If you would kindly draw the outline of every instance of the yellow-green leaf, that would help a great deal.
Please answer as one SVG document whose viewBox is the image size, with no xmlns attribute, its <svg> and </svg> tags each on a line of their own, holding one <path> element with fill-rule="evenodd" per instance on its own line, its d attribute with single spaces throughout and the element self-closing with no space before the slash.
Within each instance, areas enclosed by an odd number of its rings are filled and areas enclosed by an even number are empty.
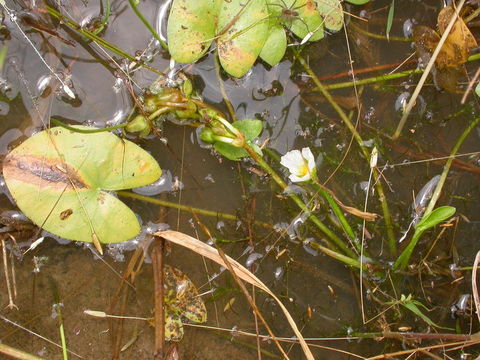
<svg viewBox="0 0 480 360">
<path fill-rule="evenodd" d="M 103 243 L 121 242 L 132 238 L 139 233 L 140 227 L 135 214 L 124 204 L 106 190 L 118 190 L 147 185 L 160 177 L 162 171 L 153 157 L 135 144 L 107 132 L 83 134 L 60 127 L 55 127 L 36 134 L 9 153 L 3 163 L 3 173 L 8 187 L 19 208 L 37 225 L 58 236 L 72 240 L 90 242 L 97 240 Z M 78 126 L 79 129 L 92 129 L 82 126 Z"/>
<path fill-rule="evenodd" d="M 241 77 L 251 68 L 259 55 L 263 47 L 268 36 L 269 22 L 269 15 L 265 0 L 232 0 L 223 2 L 220 9 L 217 33 L 219 37 L 217 41 L 219 58 L 222 66 L 226 72 L 235 77 Z"/>
<path fill-rule="evenodd" d="M 196 61 L 205 54 L 214 38 L 220 4 L 223 0 L 174 0 L 170 12 L 167 28 L 168 48 L 173 59 L 178 62 L 185 63 Z"/>
</svg>

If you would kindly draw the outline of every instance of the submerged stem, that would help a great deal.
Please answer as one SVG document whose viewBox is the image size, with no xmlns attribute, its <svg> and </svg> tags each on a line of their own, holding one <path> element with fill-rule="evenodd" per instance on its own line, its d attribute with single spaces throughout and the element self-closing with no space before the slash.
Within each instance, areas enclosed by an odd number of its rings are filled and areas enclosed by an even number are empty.
<svg viewBox="0 0 480 360">
<path fill-rule="evenodd" d="M 324 85 L 321 83 L 316 75 L 307 63 L 304 58 L 299 55 L 297 57 L 300 62 L 307 72 L 311 77 L 318 89 L 335 110 L 352 134 L 357 142 L 365 158 L 369 163 L 370 156 L 369 152 L 356 128 L 340 106 L 334 100 Z M 378 169 L 374 168 L 373 171 L 375 185 L 381 205 L 385 224 L 387 231 L 388 242 L 390 251 L 392 254 L 396 254 L 396 242 L 393 230 L 393 225 L 388 204 L 386 200 L 385 194 Z"/>
<path fill-rule="evenodd" d="M 439 197 L 452 163 L 455 156 L 466 138 L 469 134 L 480 122 L 480 117 L 478 117 L 471 122 L 460 136 L 457 141 L 450 154 L 450 156 L 444 167 L 441 177 L 437 185 L 427 208 L 419 223 L 432 212 Z M 407 266 L 412 253 L 422 234 L 424 233 L 425 229 L 417 228 L 410 242 L 398 258 L 393 266 L 393 270 L 403 270 Z"/>
<path fill-rule="evenodd" d="M 327 242 L 334 248 L 338 248 L 340 249 L 359 266 L 358 261 L 354 259 L 355 255 L 352 250 L 348 248 L 344 241 L 343 241 L 335 234 L 317 217 L 313 214 L 311 212 L 303 201 L 295 194 L 291 194 L 290 196 L 297 205 L 320 230 L 328 237 Z M 249 154 L 251 158 L 265 170 L 280 187 L 282 190 L 286 190 L 288 186 L 283 180 L 255 150 L 245 143 L 244 148 Z M 334 252 L 334 249 L 329 250 Z"/>
</svg>

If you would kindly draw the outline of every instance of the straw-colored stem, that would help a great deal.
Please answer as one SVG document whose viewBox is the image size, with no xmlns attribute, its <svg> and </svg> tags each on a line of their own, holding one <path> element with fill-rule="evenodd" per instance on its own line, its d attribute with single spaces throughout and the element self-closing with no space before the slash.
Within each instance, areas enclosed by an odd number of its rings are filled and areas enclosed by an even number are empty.
<svg viewBox="0 0 480 360">
<path fill-rule="evenodd" d="M 170 208 L 174 208 L 179 210 L 206 216 L 215 217 L 215 218 L 236 221 L 240 218 L 234 215 L 215 211 L 212 211 L 180 204 L 167 201 L 156 198 L 150 197 L 127 191 L 119 191 L 116 193 L 120 196 L 135 199 Z M 256 225 L 270 230 L 274 227 L 270 224 L 258 221 L 254 221 L 255 226 Z"/>
</svg>

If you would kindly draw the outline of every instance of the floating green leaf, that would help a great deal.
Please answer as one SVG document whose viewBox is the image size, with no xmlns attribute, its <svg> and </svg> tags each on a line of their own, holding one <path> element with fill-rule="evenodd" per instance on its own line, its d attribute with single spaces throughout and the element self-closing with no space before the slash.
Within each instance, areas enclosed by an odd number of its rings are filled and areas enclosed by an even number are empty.
<svg viewBox="0 0 480 360">
<path fill-rule="evenodd" d="M 356 5 L 362 5 L 367 3 L 371 0 L 345 0 L 346 2 Z"/>
<path fill-rule="evenodd" d="M 344 20 L 343 12 L 341 4 L 339 0 L 317 0 L 316 2 L 318 7 L 318 11 L 320 12 L 324 19 L 324 26 L 328 29 L 334 31 L 338 31 L 343 28 Z"/>
<path fill-rule="evenodd" d="M 269 36 L 266 41 L 260 53 L 260 58 L 271 66 L 273 66 L 279 63 L 283 57 L 285 53 L 287 45 L 287 40 L 286 33 L 284 29 L 281 25 L 275 24 L 270 28 Z"/>
<path fill-rule="evenodd" d="M 314 41 L 322 39 L 324 37 L 323 26 L 324 21 L 320 13 L 317 9 L 316 3 L 312 0 L 268 0 L 268 8 L 271 14 L 282 24 L 292 31 L 295 35 L 301 39 L 309 36 L 309 41 Z"/>
<path fill-rule="evenodd" d="M 178 269 L 169 265 L 165 265 L 164 270 L 165 300 L 166 311 L 165 316 L 165 339 L 171 341 L 181 341 L 184 332 L 181 318 L 183 317 L 195 323 L 204 323 L 207 319 L 207 314 L 205 305 L 202 299 L 198 295 L 198 290 L 190 279 L 182 272 Z"/>
<path fill-rule="evenodd" d="M 170 53 L 174 60 L 183 63 L 187 63 L 195 61 L 205 54 L 214 38 L 219 8 L 222 0 L 174 0 L 170 12 L 167 28 L 168 45 Z"/>
<path fill-rule="evenodd" d="M 125 241 L 137 235 L 141 229 L 136 216 L 127 206 L 107 191 L 125 189 L 147 185 L 160 177 L 161 170 L 154 158 L 135 144 L 107 132 L 88 134 L 82 134 L 59 127 L 55 127 L 36 134 L 9 153 L 3 163 L 3 173 L 8 187 L 19 208 L 37 225 L 58 236 L 75 241 L 110 243 Z M 79 129 L 92 129 L 84 126 L 75 126 Z"/>
<path fill-rule="evenodd" d="M 219 16 L 219 22 L 217 28 L 217 35 L 221 36 L 217 39 L 218 49 L 218 53 L 222 67 L 232 76 L 239 77 L 243 76 L 253 65 L 260 53 L 268 37 L 269 23 L 269 15 L 265 0 L 232 0 L 230 1 L 224 1 L 221 6 Z"/>
</svg>

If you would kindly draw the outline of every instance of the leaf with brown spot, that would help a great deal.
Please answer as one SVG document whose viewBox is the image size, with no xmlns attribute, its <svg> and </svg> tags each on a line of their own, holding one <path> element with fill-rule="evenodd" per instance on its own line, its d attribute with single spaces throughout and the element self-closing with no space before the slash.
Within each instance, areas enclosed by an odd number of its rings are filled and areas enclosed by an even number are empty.
<svg viewBox="0 0 480 360">
<path fill-rule="evenodd" d="M 189 63 L 197 60 L 205 54 L 214 38 L 219 8 L 221 0 L 174 0 L 170 12 L 167 28 L 168 45 L 170 54 L 175 61 L 183 63 Z"/>
<path fill-rule="evenodd" d="M 54 234 L 67 239 L 88 242 L 98 239 L 102 243 L 121 242 L 132 238 L 138 234 L 140 229 L 136 216 L 127 206 L 107 191 L 125 189 L 147 185 L 160 177 L 161 170 L 156 161 L 149 154 L 133 143 L 106 132 L 90 134 L 83 134 L 57 127 L 36 134 L 9 153 L 3 161 L 3 172 L 6 183 L 19 208 L 37 225 Z"/>
<path fill-rule="evenodd" d="M 223 2 L 220 9 L 217 31 L 220 35 L 217 41 L 219 58 L 222 66 L 226 72 L 235 77 L 242 77 L 253 65 L 262 50 L 269 33 L 269 15 L 265 0 L 232 0 Z"/>
</svg>

